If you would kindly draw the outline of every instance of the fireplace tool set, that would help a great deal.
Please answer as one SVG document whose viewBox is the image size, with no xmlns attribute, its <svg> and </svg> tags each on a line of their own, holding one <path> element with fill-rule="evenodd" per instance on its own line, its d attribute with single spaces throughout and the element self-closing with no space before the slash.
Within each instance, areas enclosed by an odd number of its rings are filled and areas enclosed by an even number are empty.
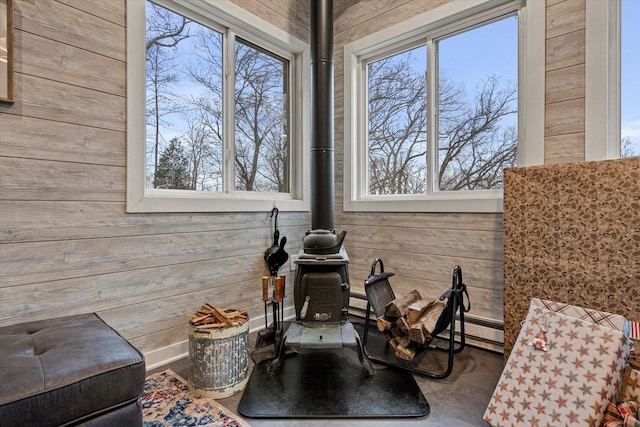
<svg viewBox="0 0 640 427">
<path fill-rule="evenodd" d="M 271 218 L 274 218 L 274 225 L 273 244 L 264 252 L 264 259 L 271 276 L 262 276 L 262 300 L 264 304 L 265 329 L 259 332 L 256 345 L 256 348 L 266 347 L 271 344 L 275 344 L 282 335 L 284 311 L 285 285 L 286 281 L 284 275 L 278 275 L 278 271 L 288 260 L 288 254 L 284 249 L 287 240 L 284 235 L 281 239 L 277 223 L 278 213 L 278 209 L 274 207 L 271 212 Z M 270 327 L 268 323 L 268 305 L 272 305 L 272 323 Z"/>
<path fill-rule="evenodd" d="M 284 313 L 285 283 L 285 276 L 281 275 L 277 277 L 273 276 L 262 276 L 262 300 L 264 304 L 265 329 L 259 333 L 257 346 L 272 344 L 279 339 L 282 333 Z M 268 307 L 269 303 L 272 307 L 272 325 L 268 326 Z"/>
</svg>

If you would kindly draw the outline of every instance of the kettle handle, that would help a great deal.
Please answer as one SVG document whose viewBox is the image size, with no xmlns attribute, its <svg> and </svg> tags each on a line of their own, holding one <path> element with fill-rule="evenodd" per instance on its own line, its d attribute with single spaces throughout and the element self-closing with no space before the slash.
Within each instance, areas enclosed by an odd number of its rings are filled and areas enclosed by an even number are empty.
<svg viewBox="0 0 640 427">
<path fill-rule="evenodd" d="M 273 218 L 275 212 L 274 228 L 273 245 L 277 245 L 278 243 L 279 236 L 279 232 L 277 224 L 278 215 L 279 211 L 277 207 L 274 207 L 271 212 L 271 218 Z"/>
</svg>

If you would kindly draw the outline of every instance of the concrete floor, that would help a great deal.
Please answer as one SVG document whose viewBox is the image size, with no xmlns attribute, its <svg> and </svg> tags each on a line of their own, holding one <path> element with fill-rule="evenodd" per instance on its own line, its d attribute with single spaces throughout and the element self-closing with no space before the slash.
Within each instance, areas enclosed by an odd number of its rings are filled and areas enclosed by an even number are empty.
<svg viewBox="0 0 640 427">
<path fill-rule="evenodd" d="M 253 426 L 295 427 L 306 426 L 312 427 L 335 426 L 355 426 L 380 427 L 393 425 L 402 426 L 451 426 L 455 427 L 478 426 L 489 426 L 481 419 L 503 369 L 503 355 L 466 345 L 468 346 L 460 353 L 456 354 L 453 371 L 449 377 L 442 380 L 436 380 L 414 375 L 417 383 L 432 408 L 429 415 L 420 418 L 382 419 L 262 419 L 243 418 Z M 185 379 L 189 376 L 189 361 L 185 358 L 161 368 L 155 369 L 151 373 L 169 368 Z M 242 391 L 226 399 L 217 399 L 220 403 L 236 414 Z M 251 336 L 251 349 L 254 348 L 255 336 Z M 250 371 L 254 368 L 252 363 Z"/>
</svg>

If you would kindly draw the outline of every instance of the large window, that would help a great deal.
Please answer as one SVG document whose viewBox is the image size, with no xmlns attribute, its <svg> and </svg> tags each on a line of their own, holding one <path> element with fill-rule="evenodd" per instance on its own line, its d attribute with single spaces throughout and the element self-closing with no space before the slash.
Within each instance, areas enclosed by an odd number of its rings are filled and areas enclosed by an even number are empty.
<svg viewBox="0 0 640 427">
<path fill-rule="evenodd" d="M 640 77 L 640 22 L 640 3 L 636 0 L 621 0 L 621 26 L 620 30 L 621 54 L 621 113 L 620 117 L 621 135 L 621 157 L 635 157 L 640 156 Z"/>
<path fill-rule="evenodd" d="M 308 55 L 306 46 L 227 1 L 208 4 L 192 1 L 135 0 L 128 2 L 128 35 L 133 47 L 128 51 L 130 116 L 128 132 L 129 166 L 128 211 L 202 211 L 269 210 L 274 204 L 283 209 L 305 209 L 303 175 L 305 139 L 302 126 L 305 102 L 300 89 L 307 80 L 304 57 Z M 140 111 L 138 83 L 141 75 L 140 62 L 144 62 L 144 110 Z M 140 26 L 144 26 L 144 39 L 141 35 Z M 138 120 L 144 116 L 145 127 Z"/>
<path fill-rule="evenodd" d="M 640 51 L 638 47 L 640 43 L 640 2 L 633 0 L 611 0 L 606 2 L 586 1 L 586 24 L 585 153 L 586 160 L 598 160 L 640 156 L 640 81 L 637 76 L 640 68 Z"/>
<path fill-rule="evenodd" d="M 543 163 L 542 147 L 535 148 L 533 138 L 527 153 L 523 125 L 527 109 L 531 117 L 531 135 L 541 135 L 541 119 L 532 114 L 541 104 L 539 96 L 523 97 L 535 82 L 543 82 L 542 71 L 530 67 L 528 81 L 524 79 L 525 68 L 535 58 L 544 58 L 544 50 L 525 43 L 525 13 L 521 2 L 506 2 L 496 8 L 494 3 L 451 2 L 418 18 L 413 28 L 410 22 L 345 46 L 345 128 L 346 168 L 350 173 L 345 175 L 345 210 L 469 211 L 501 211 L 503 168 Z"/>
</svg>

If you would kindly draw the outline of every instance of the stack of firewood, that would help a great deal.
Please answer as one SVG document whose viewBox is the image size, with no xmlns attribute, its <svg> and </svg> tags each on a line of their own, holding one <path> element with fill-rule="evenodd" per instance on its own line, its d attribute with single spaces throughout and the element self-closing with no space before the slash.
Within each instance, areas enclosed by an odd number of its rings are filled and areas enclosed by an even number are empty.
<svg viewBox="0 0 640 427">
<path fill-rule="evenodd" d="M 378 330 L 386 335 L 390 345 L 394 348 L 396 357 L 411 361 L 415 356 L 417 350 L 426 348 L 432 338 L 431 333 L 434 329 L 441 314 L 445 308 L 445 304 L 438 300 L 424 300 L 416 289 L 396 299 L 386 305 L 384 315 L 377 319 Z"/>
<path fill-rule="evenodd" d="M 193 314 L 189 314 L 188 317 L 190 318 L 189 322 L 193 325 L 199 328 L 220 328 L 240 325 L 241 324 L 247 321 L 248 315 L 246 311 L 232 310 L 224 310 L 207 303 L 205 304 Z"/>
</svg>

